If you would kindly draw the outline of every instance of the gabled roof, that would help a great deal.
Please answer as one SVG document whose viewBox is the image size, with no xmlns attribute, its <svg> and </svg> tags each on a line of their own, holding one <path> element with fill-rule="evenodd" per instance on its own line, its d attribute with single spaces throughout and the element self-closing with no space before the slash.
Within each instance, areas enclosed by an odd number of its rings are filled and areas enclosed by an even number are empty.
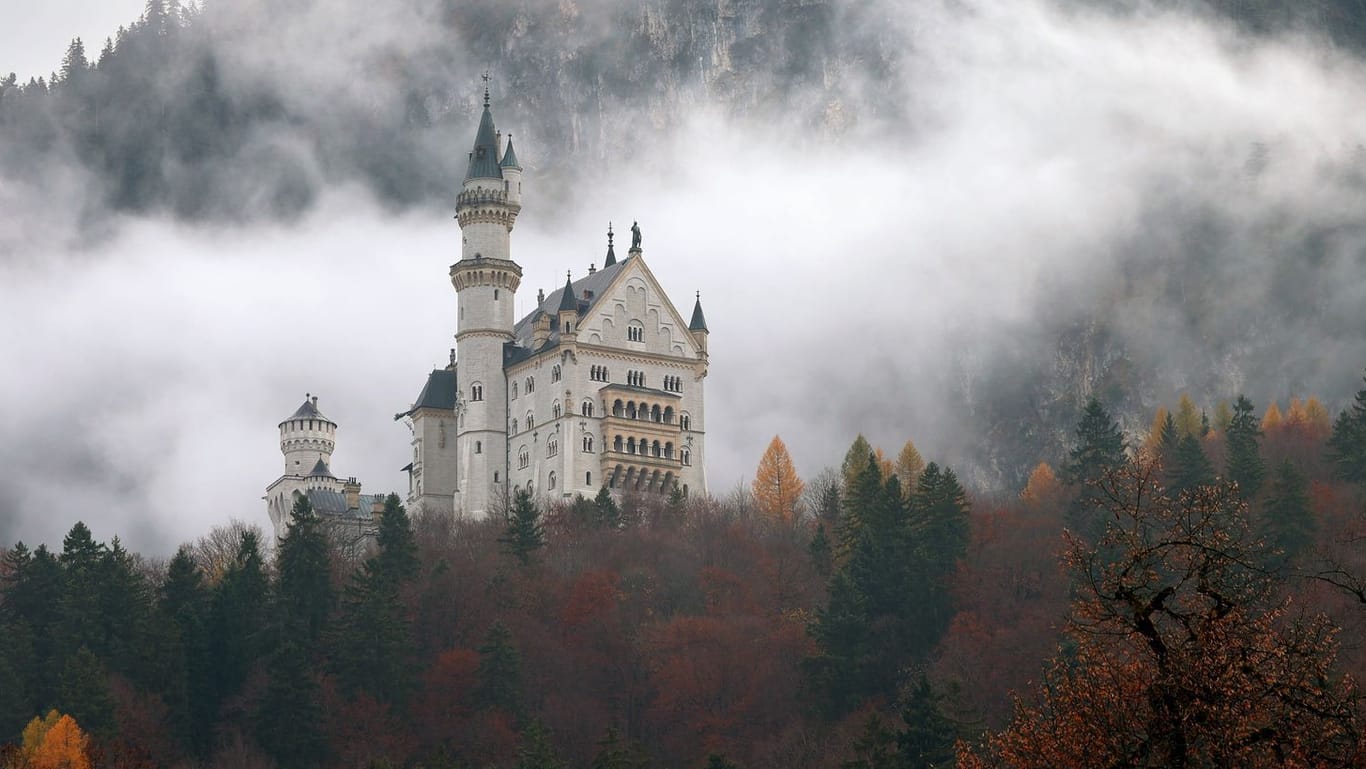
<svg viewBox="0 0 1366 769">
<path fill-rule="evenodd" d="M 434 369 L 429 376 L 427 381 L 410 409 L 395 415 L 395 420 L 404 418 L 423 408 L 454 410 L 458 390 L 456 369 Z"/>
<path fill-rule="evenodd" d="M 522 350 L 509 352 L 505 350 L 505 366 L 523 360 L 541 349 L 558 344 L 560 328 L 557 324 L 552 324 L 550 341 L 540 348 L 532 349 L 532 333 L 534 321 L 539 312 L 553 316 L 566 301 L 565 296 L 566 291 L 581 316 L 590 310 L 605 293 L 615 278 L 632 260 L 627 259 L 587 275 L 576 281 L 567 281 L 565 287 L 546 295 L 543 301 L 514 326 L 515 345 Z M 583 299 L 585 290 L 590 292 L 589 299 Z"/>
<path fill-rule="evenodd" d="M 319 458 L 315 465 L 307 477 L 322 477 L 333 478 L 335 477 L 323 459 Z"/>
<path fill-rule="evenodd" d="M 497 138 L 492 117 L 486 97 L 472 152 L 470 154 L 465 181 L 481 178 L 491 178 L 502 179 L 502 174 L 498 162 Z"/>
<path fill-rule="evenodd" d="M 707 326 L 700 303 L 700 292 L 696 300 L 695 305 L 689 327 L 689 331 L 707 331 Z"/>
</svg>

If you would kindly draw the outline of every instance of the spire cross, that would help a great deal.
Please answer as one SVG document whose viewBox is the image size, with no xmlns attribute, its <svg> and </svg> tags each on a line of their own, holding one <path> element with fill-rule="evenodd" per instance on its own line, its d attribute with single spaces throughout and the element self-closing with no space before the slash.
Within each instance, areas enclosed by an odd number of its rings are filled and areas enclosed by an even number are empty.
<svg viewBox="0 0 1366 769">
<path fill-rule="evenodd" d="M 490 73 L 486 70 L 482 75 L 482 79 L 484 83 L 484 107 L 487 108 L 490 106 L 490 94 L 489 89 Z"/>
<path fill-rule="evenodd" d="M 609 227 L 607 232 L 609 243 L 609 247 L 613 246 L 613 240 L 614 236 L 611 222 L 609 220 Z"/>
</svg>

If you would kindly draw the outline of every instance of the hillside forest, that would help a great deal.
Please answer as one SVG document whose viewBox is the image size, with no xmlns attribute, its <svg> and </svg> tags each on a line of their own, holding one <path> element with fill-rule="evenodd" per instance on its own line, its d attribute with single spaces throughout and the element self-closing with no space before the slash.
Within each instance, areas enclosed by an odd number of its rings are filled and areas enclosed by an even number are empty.
<svg viewBox="0 0 1366 769">
<path fill-rule="evenodd" d="M 1201 407 L 1188 397 L 1157 413 L 1147 434 L 1125 435 L 1100 401 L 1088 403 L 1062 465 L 1039 464 L 1018 496 L 978 496 L 909 442 L 892 454 L 856 437 L 841 466 L 802 480 L 779 437 L 760 458 L 752 482 L 720 498 L 600 495 L 550 503 L 518 492 L 498 515 L 475 522 L 408 512 L 392 494 L 378 515 L 376 543 L 363 561 L 345 557 L 329 541 L 327 526 L 302 500 L 284 540 L 269 544 L 254 525 L 224 524 L 165 560 L 138 555 L 76 521 L 59 546 L 11 544 L 0 563 L 0 767 L 383 767 L 567 769 L 774 767 L 1329 766 L 1361 765 L 1366 738 L 1357 681 L 1366 670 L 1362 628 L 1366 613 L 1366 392 L 1334 418 L 1315 398 L 1261 406 L 1242 397 Z"/>
</svg>

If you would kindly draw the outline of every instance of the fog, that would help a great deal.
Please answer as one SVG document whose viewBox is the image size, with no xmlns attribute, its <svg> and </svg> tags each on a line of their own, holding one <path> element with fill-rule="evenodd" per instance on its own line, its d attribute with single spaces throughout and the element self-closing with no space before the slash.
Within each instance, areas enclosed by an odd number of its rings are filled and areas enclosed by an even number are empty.
<svg viewBox="0 0 1366 769">
<path fill-rule="evenodd" d="M 500 129 L 513 132 L 526 173 L 524 208 L 513 235 L 513 256 L 524 268 L 518 316 L 530 310 L 536 293 L 602 262 L 606 223 L 641 222 L 647 262 L 685 317 L 699 290 L 712 334 L 707 396 L 708 485 L 716 495 L 747 481 L 770 438 L 781 434 L 805 476 L 837 463 L 857 432 L 893 454 L 910 437 L 926 457 L 950 463 L 981 488 L 1010 491 L 1013 478 L 987 444 L 1036 446 L 1040 458 L 1055 459 L 1069 419 L 1085 396 L 1129 382 L 1116 405 L 1131 432 L 1141 429 L 1152 407 L 1184 390 L 1207 400 L 1244 391 L 1259 402 L 1317 393 L 1335 413 L 1358 386 L 1366 360 L 1365 79 L 1362 64 L 1305 38 L 1249 40 L 1213 22 L 1174 12 L 1115 17 L 1024 0 L 883 6 L 884 30 L 904 45 L 898 72 L 884 82 L 851 77 L 834 91 L 823 129 L 785 118 L 782 104 L 740 116 L 698 98 L 680 122 L 639 124 L 634 163 L 585 168 L 562 187 L 538 186 L 535 115 L 493 108 Z M 142 551 L 164 553 L 234 516 L 268 526 L 262 494 L 282 469 L 276 426 L 310 392 L 339 427 L 333 471 L 360 478 L 367 491 L 404 490 L 409 434 L 392 416 L 405 409 L 453 344 L 455 297 L 445 272 L 458 255 L 459 232 L 449 210 L 420 206 L 399 214 L 353 184 L 324 185 L 313 208 L 293 222 L 189 225 L 160 218 L 115 217 L 76 236 L 77 213 L 1 178 L 0 323 L 6 367 L 0 379 L 0 541 L 56 542 L 76 518 Z M 316 100 L 334 85 L 323 66 L 300 78 L 298 98 Z M 44 197 L 81 187 L 78 173 L 55 167 Z M 893 102 L 904 119 L 871 118 L 873 102 Z M 462 158 L 475 133 L 475 121 L 446 152 Z"/>
</svg>

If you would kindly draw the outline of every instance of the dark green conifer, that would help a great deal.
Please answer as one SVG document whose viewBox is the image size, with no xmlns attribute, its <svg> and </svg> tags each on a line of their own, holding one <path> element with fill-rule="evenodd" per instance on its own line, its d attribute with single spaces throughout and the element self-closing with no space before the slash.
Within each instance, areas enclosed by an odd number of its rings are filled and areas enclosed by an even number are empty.
<svg viewBox="0 0 1366 769">
<path fill-rule="evenodd" d="M 1168 491 L 1174 495 L 1213 483 L 1215 477 L 1213 468 L 1203 450 L 1199 438 L 1192 434 L 1181 436 L 1176 449 L 1174 466 L 1168 469 Z"/>
<path fill-rule="evenodd" d="M 330 548 L 319 518 L 307 497 L 300 495 L 294 504 L 286 535 L 279 543 L 277 561 L 278 578 L 277 601 L 277 614 L 282 635 L 305 649 L 314 649 L 333 610 L 334 596 L 331 581 Z"/>
<path fill-rule="evenodd" d="M 934 769 L 953 766 L 955 761 L 954 745 L 959 735 L 956 726 L 944 713 L 941 707 L 940 698 L 934 691 L 925 674 L 921 673 L 909 689 L 901 716 L 906 728 L 896 736 L 903 769 Z"/>
<path fill-rule="evenodd" d="M 1366 388 L 1356 392 L 1354 403 L 1338 415 L 1334 423 L 1328 447 L 1328 453 L 1336 478 L 1353 483 L 1366 483 Z"/>
<path fill-rule="evenodd" d="M 852 745 L 856 758 L 841 764 L 841 769 L 901 769 L 896 743 L 896 736 L 882 719 L 875 713 L 869 716 L 863 731 Z"/>
<path fill-rule="evenodd" d="M 1226 470 L 1228 478 L 1238 484 L 1240 494 L 1245 500 L 1254 498 L 1260 489 L 1265 472 L 1264 462 L 1261 456 L 1258 441 L 1262 434 L 1253 403 L 1240 394 L 1235 401 L 1226 434 L 1227 457 Z"/>
<path fill-rule="evenodd" d="M 540 549 L 545 543 L 540 511 L 528 492 L 519 488 L 515 491 L 513 509 L 508 515 L 504 535 L 498 540 L 504 547 L 505 552 L 517 558 L 523 566 L 529 565 L 536 550 Z"/>
<path fill-rule="evenodd" d="M 818 523 L 816 531 L 809 545 L 808 549 L 812 562 L 813 567 L 817 573 L 824 577 L 829 577 L 833 564 L 833 552 L 828 538 L 825 531 L 825 523 Z"/>
<path fill-rule="evenodd" d="M 238 550 L 216 587 L 211 602 L 209 629 L 209 645 L 213 666 L 214 711 L 217 705 L 240 690 L 253 666 L 263 656 L 270 600 L 269 584 L 256 534 L 248 529 L 241 533 Z"/>
<path fill-rule="evenodd" d="M 621 528 L 621 511 L 611 494 L 608 487 L 603 485 L 595 497 L 594 504 L 596 511 L 596 524 L 598 528 L 613 529 Z"/>
<path fill-rule="evenodd" d="M 1076 430 L 1076 442 L 1061 470 L 1060 481 L 1076 490 L 1076 496 L 1070 504 L 1065 516 L 1068 527 L 1074 534 L 1091 539 L 1098 537 L 1103 527 L 1099 512 L 1102 493 L 1099 487 L 1111 473 L 1123 466 L 1127 460 L 1125 443 L 1121 429 L 1097 399 L 1091 398 L 1086 405 Z"/>
<path fill-rule="evenodd" d="M 93 653 L 83 645 L 68 658 L 61 676 L 58 709 L 76 719 L 85 731 L 99 737 L 111 737 L 115 732 L 114 706 L 106 670 Z"/>
<path fill-rule="evenodd" d="M 269 683 L 255 717 L 255 733 L 258 743 L 282 768 L 303 769 L 327 764 L 328 742 L 323 730 L 324 715 L 321 705 L 321 693 L 305 651 L 288 638 L 279 644 L 268 665 Z"/>
<path fill-rule="evenodd" d="M 1278 468 L 1272 483 L 1262 516 L 1260 533 L 1267 544 L 1279 551 L 1279 555 L 1272 558 L 1272 566 L 1279 566 L 1292 561 L 1313 544 L 1317 531 L 1317 523 L 1314 517 L 1308 492 L 1308 480 L 1287 459 Z"/>
<path fill-rule="evenodd" d="M 566 765 L 557 755 L 548 732 L 539 720 L 535 720 L 524 729 L 519 743 L 516 769 L 562 769 Z"/>
<path fill-rule="evenodd" d="M 511 631 L 501 621 L 497 621 L 490 628 L 483 643 L 478 650 L 480 657 L 475 694 L 476 701 L 481 708 L 499 708 L 514 715 L 520 713 L 520 658 L 514 645 Z"/>
</svg>

